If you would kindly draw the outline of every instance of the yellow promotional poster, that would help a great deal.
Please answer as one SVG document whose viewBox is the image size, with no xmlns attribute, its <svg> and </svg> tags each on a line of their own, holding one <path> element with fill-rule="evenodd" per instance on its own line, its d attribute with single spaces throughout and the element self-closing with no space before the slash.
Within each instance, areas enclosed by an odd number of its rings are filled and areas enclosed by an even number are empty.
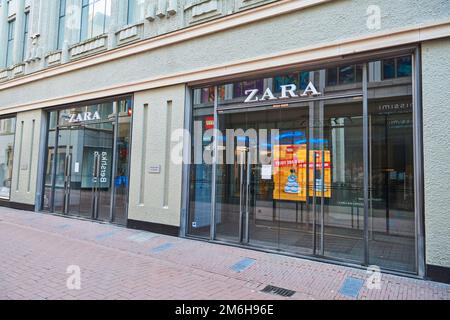
<svg viewBox="0 0 450 320">
<path fill-rule="evenodd" d="M 301 145 L 276 145 L 273 150 L 274 178 L 275 185 L 273 197 L 274 200 L 299 201 L 306 201 L 307 193 L 307 187 L 306 183 L 307 179 L 307 147 L 305 143 Z M 325 183 L 322 183 L 320 172 L 322 168 L 322 152 L 311 150 L 309 160 L 309 174 L 310 178 L 309 189 L 309 195 L 312 196 L 312 190 L 316 189 L 316 196 L 322 196 L 322 187 L 324 187 L 323 196 L 331 198 L 331 162 L 329 150 L 324 152 L 324 169 Z M 314 154 L 316 157 L 316 162 L 317 178 L 315 183 L 313 183 L 314 177 Z"/>
</svg>

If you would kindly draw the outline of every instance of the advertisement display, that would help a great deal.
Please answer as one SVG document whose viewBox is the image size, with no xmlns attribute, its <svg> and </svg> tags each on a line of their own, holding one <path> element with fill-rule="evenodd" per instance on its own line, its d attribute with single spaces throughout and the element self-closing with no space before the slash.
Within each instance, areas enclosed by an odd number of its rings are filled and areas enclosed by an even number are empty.
<svg viewBox="0 0 450 320">
<path fill-rule="evenodd" d="M 322 151 L 309 150 L 309 173 L 307 172 L 308 163 L 307 158 L 307 144 L 300 144 L 298 145 L 274 145 L 274 159 L 273 163 L 274 167 L 274 182 L 275 186 L 273 196 L 273 200 L 280 200 L 306 202 L 307 198 L 307 180 L 309 175 L 309 196 L 313 196 L 313 192 L 316 192 L 316 196 L 323 196 L 327 198 L 331 198 L 331 160 L 330 151 L 325 150 L 322 157 Z M 322 158 L 324 161 L 324 175 L 325 181 L 321 180 Z M 316 158 L 316 180 L 314 183 L 314 155 Z"/>
</svg>

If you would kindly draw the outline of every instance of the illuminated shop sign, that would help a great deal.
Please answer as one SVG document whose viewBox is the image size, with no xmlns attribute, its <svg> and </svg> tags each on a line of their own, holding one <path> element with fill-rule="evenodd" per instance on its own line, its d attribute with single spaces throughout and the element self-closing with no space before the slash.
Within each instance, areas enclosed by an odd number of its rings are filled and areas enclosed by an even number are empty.
<svg viewBox="0 0 450 320">
<path fill-rule="evenodd" d="M 284 85 L 280 86 L 281 90 L 280 96 L 275 96 L 271 89 L 267 88 L 262 96 L 258 98 L 259 89 L 246 90 L 245 94 L 247 97 L 244 103 L 248 103 L 261 101 L 272 100 L 286 99 L 293 98 L 315 96 L 319 96 L 323 93 L 318 92 L 313 83 L 310 81 L 308 85 L 304 91 L 297 91 L 297 86 L 294 84 Z"/>
</svg>

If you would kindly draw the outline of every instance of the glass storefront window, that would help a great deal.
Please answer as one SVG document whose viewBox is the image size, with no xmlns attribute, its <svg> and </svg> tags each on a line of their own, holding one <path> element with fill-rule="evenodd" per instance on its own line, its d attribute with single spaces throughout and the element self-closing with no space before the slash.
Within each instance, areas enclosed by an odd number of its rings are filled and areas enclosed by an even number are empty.
<svg viewBox="0 0 450 320">
<path fill-rule="evenodd" d="M 323 69 L 304 70 L 250 80 L 236 81 L 218 85 L 217 113 L 214 117 L 214 85 L 194 90 L 193 123 L 192 128 L 202 133 L 200 139 L 192 138 L 193 162 L 191 166 L 188 234 L 208 238 L 213 230 L 215 240 L 306 255 L 311 255 L 365 265 L 377 265 L 382 268 L 413 273 L 417 272 L 416 231 L 414 202 L 413 111 L 411 56 L 402 56 L 359 64 L 345 64 Z M 213 128 L 217 122 L 217 154 L 215 166 L 203 162 L 195 163 L 193 156 L 211 152 Z M 368 117 L 364 118 L 363 80 L 368 82 Z M 368 135 L 368 154 L 364 157 L 364 133 Z M 367 68 L 367 79 L 363 79 L 363 68 Z M 211 213 L 214 217 L 214 228 L 211 230 Z M 401 77 L 401 81 L 382 81 Z M 215 180 L 215 195 L 210 185 Z M 369 190 L 369 197 L 365 198 L 365 187 Z M 214 204 L 209 203 L 214 195 Z M 301 94 L 308 89 L 308 94 Z"/>
<path fill-rule="evenodd" d="M 116 99 L 110 99 L 103 102 L 76 106 L 48 112 L 48 137 L 44 192 L 42 204 L 42 210 L 78 216 L 126 225 L 127 221 L 128 190 L 129 184 L 129 162 L 131 135 L 132 101 L 131 97 Z"/>
<path fill-rule="evenodd" d="M 384 60 L 383 63 L 383 76 L 384 80 L 392 79 L 395 78 L 395 59 L 391 59 L 387 60 Z"/>
<path fill-rule="evenodd" d="M 0 119 L 0 198 L 5 199 L 9 199 L 11 190 L 11 186 L 13 169 L 14 147 L 15 132 L 16 126 L 16 118 L 14 117 L 12 118 L 6 118 Z"/>
<path fill-rule="evenodd" d="M 398 58 L 397 61 L 397 77 L 410 77 L 412 74 L 412 65 L 411 56 L 407 56 L 407 57 Z"/>
<path fill-rule="evenodd" d="M 99 104 L 84 106 L 76 106 L 72 108 L 67 109 L 59 111 L 59 118 L 58 125 L 68 125 L 86 122 L 97 122 L 108 121 L 110 117 L 114 115 L 113 106 L 113 102 L 107 102 Z"/>
<path fill-rule="evenodd" d="M 391 269 L 414 272 L 416 268 L 416 232 L 414 180 L 413 113 L 413 96 L 402 94 L 403 90 L 399 90 L 397 95 L 392 98 L 392 92 L 396 85 L 385 87 L 373 86 L 369 83 L 372 94 L 369 100 L 370 174 L 370 219 L 369 258 L 371 264 L 383 266 Z M 384 68 L 386 68 L 386 61 L 397 65 L 397 70 L 402 69 L 401 73 L 397 72 L 396 76 L 403 77 L 408 80 L 409 92 L 412 92 L 411 63 L 411 56 L 394 59 L 384 60 Z"/>
<path fill-rule="evenodd" d="M 187 234 L 194 236 L 208 238 L 210 233 L 211 219 L 212 166 L 211 162 L 204 158 L 204 154 L 208 152 L 212 154 L 213 135 L 214 123 L 214 87 L 198 89 L 194 91 L 193 117 L 192 132 L 192 141 L 190 175 L 190 191 L 189 193 L 190 199 L 188 225 Z M 208 99 L 200 99 L 199 97 L 206 92 L 208 93 Z"/>
<path fill-rule="evenodd" d="M 402 57 L 382 60 L 383 66 L 383 80 L 388 80 L 398 78 L 411 77 L 412 73 L 412 63 L 411 56 L 406 56 Z"/>
<path fill-rule="evenodd" d="M 356 77 L 355 70 L 354 66 L 347 66 L 339 68 L 339 83 L 342 84 L 348 84 L 353 83 L 356 81 Z"/>
<path fill-rule="evenodd" d="M 129 176 L 131 141 L 131 124 L 133 107 L 131 98 L 129 98 L 118 101 L 118 119 L 117 123 L 118 125 L 116 141 L 116 146 L 117 150 L 116 155 L 116 171 L 114 177 L 114 182 L 115 186 L 114 190 L 115 194 L 114 196 L 115 200 L 114 206 L 115 206 L 113 221 L 124 226 L 127 220 L 128 192 L 130 174 Z"/>
<path fill-rule="evenodd" d="M 350 84 L 361 83 L 362 79 L 362 69 L 361 65 L 346 65 L 348 66 L 343 66 L 332 68 L 327 69 L 327 86 L 333 86 Z"/>
</svg>

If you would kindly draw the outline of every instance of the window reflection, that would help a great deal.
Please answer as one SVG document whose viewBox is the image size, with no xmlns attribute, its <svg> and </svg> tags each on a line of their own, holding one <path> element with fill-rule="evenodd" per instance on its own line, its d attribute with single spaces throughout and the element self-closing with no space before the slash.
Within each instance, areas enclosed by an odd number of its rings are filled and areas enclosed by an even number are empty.
<svg viewBox="0 0 450 320">
<path fill-rule="evenodd" d="M 390 59 L 386 59 L 382 61 L 383 80 L 388 80 L 397 78 L 410 77 L 412 74 L 412 63 L 411 56 L 402 57 Z"/>
<path fill-rule="evenodd" d="M 368 117 L 369 153 L 366 158 L 363 151 L 364 117 L 362 96 L 363 64 L 351 64 L 306 71 L 280 73 L 262 78 L 238 80 L 217 86 L 218 98 L 218 114 L 214 119 L 214 85 L 194 90 L 194 117 L 193 130 L 199 126 L 203 140 L 201 149 L 196 147 L 197 140 L 193 140 L 192 154 L 199 155 L 211 149 L 212 137 L 204 133 L 218 123 L 218 159 L 214 173 L 211 166 L 193 161 L 191 168 L 189 225 L 188 234 L 210 238 L 211 211 L 215 211 L 215 239 L 249 245 L 360 263 L 378 265 L 382 268 L 417 273 L 414 175 L 413 136 L 412 56 L 401 56 L 368 62 Z M 326 99 L 305 100 L 288 97 L 283 104 L 258 100 L 244 106 L 245 90 L 258 89 L 259 98 L 269 88 L 275 97 L 280 97 L 281 85 L 293 85 L 302 89 L 311 81 Z M 215 175 L 215 205 L 210 207 L 212 174 Z M 365 220 L 365 200 L 369 203 L 369 219 Z M 369 197 L 365 198 L 365 181 L 369 183 Z M 261 162 L 268 157 L 273 157 L 271 166 Z M 249 160 L 256 154 L 259 160 L 256 165 Z M 228 129 L 232 132 L 241 132 L 239 136 L 229 136 Z M 368 175 L 365 180 L 365 163 L 369 165 Z M 253 132 L 259 142 L 254 145 Z M 224 163 L 228 157 L 234 161 Z"/>
<path fill-rule="evenodd" d="M 127 213 L 129 178 L 129 163 L 131 136 L 131 121 L 133 113 L 133 101 L 131 96 L 87 105 L 76 105 L 60 110 L 48 112 L 48 121 L 49 127 L 47 145 L 47 154 L 45 172 L 44 192 L 42 202 L 42 210 L 68 214 L 126 225 L 127 221 Z M 92 176 L 95 171 L 97 176 Z"/>
<path fill-rule="evenodd" d="M 111 16 L 111 0 L 82 0 L 81 21 L 81 26 L 80 39 L 81 41 L 101 35 L 105 33 Z"/>
<path fill-rule="evenodd" d="M 16 118 L 9 118 L 5 119 L 0 119 L 0 198 L 9 199 L 10 196 L 13 167 L 14 147 L 15 130 L 16 122 Z"/>
<path fill-rule="evenodd" d="M 144 19 L 145 13 L 145 0 L 128 0 L 127 13 L 127 24 L 134 24 Z"/>
</svg>

